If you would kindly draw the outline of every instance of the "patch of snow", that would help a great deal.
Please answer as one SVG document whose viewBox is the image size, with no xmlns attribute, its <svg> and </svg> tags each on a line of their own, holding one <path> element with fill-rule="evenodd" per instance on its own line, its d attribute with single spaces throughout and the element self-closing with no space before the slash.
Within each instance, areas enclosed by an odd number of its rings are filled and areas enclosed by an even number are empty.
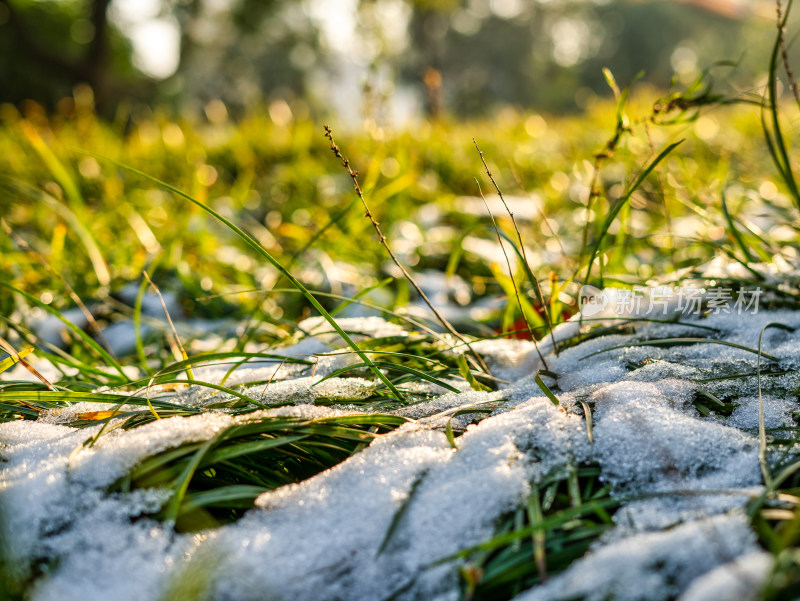
<svg viewBox="0 0 800 601">
<path fill-rule="evenodd" d="M 761 597 L 762 589 L 774 564 L 774 556 L 765 552 L 758 551 L 740 556 L 733 561 L 722 565 L 695 580 L 679 599 L 679 601 L 706 601 L 710 599 L 717 601 L 755 601 Z"/>
<path fill-rule="evenodd" d="M 758 550 L 753 533 L 745 517 L 736 513 L 695 521 L 661 532 L 635 535 L 591 551 L 583 558 L 575 562 L 567 571 L 544 584 L 516 597 L 515 601 L 545 601 L 568 598 L 580 598 L 586 601 L 601 601 L 612 598 L 616 601 L 658 601 L 672 599 L 685 590 L 698 578 L 744 554 L 754 553 Z"/>
<path fill-rule="evenodd" d="M 263 403 L 290 405 L 236 417 L 220 411 L 163 419 L 127 430 L 109 428 L 92 447 L 83 445 L 101 426 L 79 430 L 62 425 L 102 406 L 82 404 L 43 414 L 38 422 L 0 423 L 0 558 L 18 581 L 29 577 L 44 564 L 48 575 L 37 579 L 31 599 L 156 599 L 197 576 L 213 599 L 237 601 L 266 598 L 305 599 L 414 599 L 453 601 L 459 598 L 458 561 L 434 562 L 493 537 L 497 518 L 523 503 L 533 482 L 585 463 L 595 464 L 621 504 L 611 529 L 563 573 L 517 597 L 523 601 L 579 596 L 589 599 L 701 599 L 717 586 L 731 598 L 751 594 L 739 574 L 759 583 L 769 567 L 741 510 L 762 489 L 757 446 L 757 394 L 755 378 L 694 382 L 717 373 L 756 373 L 756 355 L 739 349 L 709 343 L 666 347 L 630 346 L 630 342 L 698 333 L 692 326 L 637 322 L 634 333 L 599 336 L 545 357 L 558 378 L 544 377 L 560 401 L 553 405 L 532 378 L 540 363 L 532 342 L 513 340 L 483 341 L 475 345 L 498 376 L 510 381 L 497 392 L 447 392 L 394 412 L 414 420 L 374 440 L 367 448 L 340 464 L 305 481 L 264 494 L 241 521 L 198 536 L 183 535 L 142 515 L 163 503 L 168 490 L 107 494 L 108 487 L 147 457 L 185 443 L 207 441 L 231 425 L 278 415 L 307 418 L 353 414 L 358 407 L 315 408 L 317 398 L 364 398 L 376 385 L 368 379 L 321 377 L 358 360 L 320 317 L 299 324 L 308 335 L 292 346 L 266 352 L 305 358 L 321 352 L 316 368 L 267 361 L 243 364 L 226 379 L 226 386 L 254 384 L 243 391 Z M 717 339 L 755 347 L 762 327 L 772 321 L 800 327 L 800 312 L 766 311 L 746 317 L 715 314 L 694 322 L 714 328 Z M 798 384 L 796 376 L 765 376 L 765 418 L 768 428 L 790 425 L 799 406 L 794 395 L 782 393 Z M 338 323 L 358 340 L 408 334 L 404 328 L 376 317 L 343 319 Z M 789 332 L 768 330 L 763 349 L 779 358 L 779 369 L 800 365 L 800 346 Z M 700 387 L 740 403 L 732 415 L 702 417 L 692 403 Z M 191 387 L 187 390 L 152 389 L 175 403 L 199 406 L 229 397 L 207 388 Z M 198 377 L 219 384 L 231 366 L 196 367 Z M 582 324 L 573 320 L 556 328 L 556 339 L 563 342 L 579 332 Z M 452 426 L 466 430 L 453 449 L 442 430 L 455 413 Z M 594 443 L 590 443 L 582 401 L 591 409 Z M 598 353 L 620 343 L 629 347 Z M 469 411 L 489 407 L 489 415 Z"/>
</svg>

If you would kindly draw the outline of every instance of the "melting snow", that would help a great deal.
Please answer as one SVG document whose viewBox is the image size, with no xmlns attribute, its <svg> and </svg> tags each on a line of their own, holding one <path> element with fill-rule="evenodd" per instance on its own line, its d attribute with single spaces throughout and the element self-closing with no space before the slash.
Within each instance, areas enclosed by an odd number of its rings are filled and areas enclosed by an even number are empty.
<svg viewBox="0 0 800 601">
<path fill-rule="evenodd" d="M 233 373 L 228 383 L 256 383 L 246 392 L 265 403 L 288 403 L 289 407 L 237 417 L 220 412 L 163 419 L 130 430 L 110 429 L 92 446 L 84 445 L 100 428 L 75 429 L 67 425 L 84 411 L 100 409 L 95 403 L 46 413 L 39 421 L 0 423 L 0 566 L 15 582 L 34 578 L 31 600 L 159 599 L 177 595 L 189 583 L 219 600 L 296 599 L 407 599 L 454 601 L 460 598 L 457 562 L 434 562 L 493 537 L 497 517 L 523 503 L 533 483 L 554 472 L 585 462 L 596 463 L 617 497 L 628 500 L 615 515 L 616 526 L 561 575 L 518 596 L 519 601 L 580 597 L 587 599 L 744 599 L 752 596 L 771 568 L 771 556 L 761 553 L 741 508 L 762 486 L 757 454 L 758 395 L 754 378 L 702 382 L 705 391 L 724 395 L 734 387 L 741 395 L 731 416 L 702 417 L 693 403 L 701 378 L 734 365 L 733 373 L 755 373 L 754 354 L 718 344 L 630 347 L 588 356 L 612 346 L 659 337 L 698 334 L 696 327 L 642 322 L 633 334 L 598 337 L 553 355 L 550 338 L 541 342 L 561 405 L 549 402 L 532 378 L 540 360 L 531 342 L 497 340 L 476 345 L 505 383 L 498 392 L 447 393 L 396 412 L 413 420 L 339 465 L 305 481 L 264 494 L 239 522 L 199 535 L 178 535 L 167 525 L 143 517 L 166 500 L 162 490 L 107 494 L 108 486 L 152 454 L 189 442 L 207 440 L 230 424 L 273 415 L 315 416 L 342 415 L 343 411 L 312 406 L 317 397 L 358 398 L 370 394 L 373 384 L 365 379 L 321 377 L 356 360 L 349 353 L 321 358 L 313 377 L 307 366 L 247 364 Z M 800 327 L 800 313 L 764 312 L 749 316 L 713 315 L 696 323 L 716 328 L 715 338 L 755 347 L 761 328 L 771 320 Z M 798 387 L 795 376 L 764 377 L 766 427 L 792 426 L 797 400 L 779 392 Z M 289 357 L 331 351 L 339 342 L 326 323 L 316 317 L 299 324 L 309 335 L 293 346 L 267 351 Z M 370 317 L 342 319 L 342 325 L 358 339 L 407 335 L 403 327 Z M 788 332 L 768 331 L 764 350 L 779 358 L 782 367 L 800 365 L 800 346 Z M 453 450 L 442 429 L 455 412 L 490 406 L 492 415 L 470 426 L 477 413 L 452 422 L 467 429 Z M 203 406 L 209 393 L 192 389 L 171 395 L 172 402 Z M 196 369 L 207 381 L 220 382 L 229 366 Z M 590 445 L 580 400 L 592 408 L 594 443 Z M 579 323 L 561 324 L 555 336 L 561 342 L 578 333 Z M 390 539 L 386 536 L 401 506 L 406 507 Z"/>
</svg>

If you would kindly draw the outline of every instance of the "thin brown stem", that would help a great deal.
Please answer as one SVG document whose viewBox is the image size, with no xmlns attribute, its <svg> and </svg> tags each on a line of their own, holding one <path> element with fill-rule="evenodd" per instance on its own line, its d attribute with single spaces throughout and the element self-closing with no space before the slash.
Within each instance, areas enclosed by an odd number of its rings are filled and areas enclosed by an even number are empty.
<svg viewBox="0 0 800 601">
<path fill-rule="evenodd" d="M 551 337 L 554 352 L 558 356 L 558 347 L 554 336 L 552 323 L 547 305 L 545 302 L 538 279 L 530 268 L 525 248 L 520 231 L 517 225 L 515 218 L 491 172 L 485 159 L 483 153 L 480 149 L 474 137 L 472 138 L 486 172 L 496 191 L 501 201 L 510 217 L 517 236 L 523 260 L 528 267 L 528 271 L 535 287 L 537 294 Z"/>
<path fill-rule="evenodd" d="M 785 33 L 784 20 L 786 15 L 782 11 L 781 0 L 776 0 L 777 25 L 778 31 L 778 37 L 782 61 L 789 83 L 790 87 L 797 105 L 800 109 L 800 90 L 798 90 L 798 85 L 794 78 L 790 64 L 785 39 Z"/>
<path fill-rule="evenodd" d="M 545 369 L 549 369 L 540 348 L 525 314 L 509 257 L 502 239 L 500 232 L 493 214 L 487 202 L 477 179 L 475 178 L 476 185 L 478 186 L 478 190 L 490 217 L 497 236 L 498 242 L 504 255 L 516 298 L 517 304 L 526 326 L 528 332 L 534 345 L 538 355 Z"/>
<path fill-rule="evenodd" d="M 142 273 L 149 284 L 157 295 L 160 301 L 169 325 L 172 331 L 176 345 L 182 358 L 184 361 L 188 360 L 188 356 L 182 344 L 176 329 L 171 318 L 165 302 L 159 289 L 153 282 L 145 270 L 143 270 Z M 187 366 L 186 371 L 189 379 L 194 380 L 193 372 L 190 366 Z"/>
<path fill-rule="evenodd" d="M 389 245 L 377 221 L 373 215 L 364 197 L 363 192 L 358 182 L 358 172 L 353 169 L 348 159 L 343 155 L 333 139 L 332 130 L 329 126 L 324 125 L 325 135 L 331 142 L 331 149 L 334 155 L 339 158 L 352 180 L 355 191 L 365 210 L 365 215 L 371 222 L 378 236 L 380 242 L 403 275 L 411 284 L 445 329 L 460 341 L 466 344 L 480 367 L 485 373 L 490 373 L 485 363 L 478 353 L 472 348 L 467 340 L 460 334 L 455 329 L 445 317 L 441 315 L 412 276 L 399 260 Z"/>
</svg>

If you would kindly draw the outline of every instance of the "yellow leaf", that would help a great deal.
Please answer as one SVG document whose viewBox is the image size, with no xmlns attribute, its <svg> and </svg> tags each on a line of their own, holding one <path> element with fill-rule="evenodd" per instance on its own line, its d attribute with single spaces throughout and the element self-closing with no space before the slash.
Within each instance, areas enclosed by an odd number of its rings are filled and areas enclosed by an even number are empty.
<svg viewBox="0 0 800 601">
<path fill-rule="evenodd" d="M 0 362 L 0 373 L 8 369 L 18 362 L 19 358 L 23 358 L 28 355 L 34 351 L 34 347 L 29 347 L 19 352 L 16 356 L 11 356 Z"/>
<path fill-rule="evenodd" d="M 78 418 L 89 421 L 97 421 L 109 418 L 114 415 L 120 413 L 117 411 L 94 411 L 78 414 Z"/>
</svg>

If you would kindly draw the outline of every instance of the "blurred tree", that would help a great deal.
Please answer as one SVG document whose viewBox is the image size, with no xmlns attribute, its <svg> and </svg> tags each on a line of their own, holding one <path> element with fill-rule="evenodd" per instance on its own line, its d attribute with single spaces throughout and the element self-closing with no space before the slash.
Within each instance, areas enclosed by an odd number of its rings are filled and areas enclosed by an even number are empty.
<svg viewBox="0 0 800 601">
<path fill-rule="evenodd" d="M 79 83 L 88 83 L 94 91 L 97 107 L 102 111 L 108 108 L 112 95 L 129 95 L 137 91 L 136 72 L 131 63 L 131 48 L 129 40 L 108 22 L 108 8 L 112 0 L 72 1 L 44 1 L 0 0 L 0 101 L 18 102 L 30 98 L 51 105 L 61 98 L 70 95 L 74 86 Z"/>
<path fill-rule="evenodd" d="M 577 110 L 588 95 L 608 93 L 601 69 L 609 67 L 622 85 L 631 82 L 639 71 L 645 71 L 645 80 L 660 87 L 667 87 L 674 73 L 693 78 L 703 67 L 720 60 L 739 60 L 746 49 L 743 40 L 747 29 L 771 33 L 772 23 L 763 19 L 745 20 L 741 11 L 731 12 L 723 0 L 716 0 L 709 11 L 710 0 L 685 2 L 618 0 L 611 3 L 581 0 L 542 3 L 517 0 L 467 0 L 455 3 L 412 0 L 414 12 L 410 25 L 411 51 L 399 57 L 402 76 L 424 90 L 423 72 L 431 66 L 439 72 L 446 105 L 460 114 L 482 114 L 497 104 L 509 103 L 546 110 Z M 756 73 L 762 70 L 767 49 L 751 49 L 740 68 L 741 79 L 751 85 Z"/>
<path fill-rule="evenodd" d="M 575 109 L 591 94 L 606 93 L 602 67 L 609 67 L 623 86 L 643 69 L 649 82 L 666 87 L 673 72 L 687 79 L 715 60 L 740 58 L 753 31 L 771 33 L 772 21 L 747 18 L 750 14 L 732 0 L 566 0 L 562 2 L 507 0 L 154 0 L 158 18 L 177 31 L 176 72 L 161 80 L 150 79 L 138 69 L 130 32 L 122 22 L 111 18 L 117 5 L 114 0 L 0 0 L 0 101 L 18 102 L 29 97 L 51 105 L 82 81 L 94 88 L 99 110 L 108 113 L 120 97 L 205 102 L 219 97 L 230 107 L 248 107 L 269 97 L 304 98 L 327 111 L 338 97 L 345 97 L 343 104 L 357 111 L 359 83 L 378 74 L 393 81 L 384 94 L 413 90 L 430 115 L 449 110 L 461 114 L 488 113 L 496 104 L 513 104 L 543 110 Z M 740 73 L 750 86 L 764 65 L 761 49 L 746 55 Z"/>
<path fill-rule="evenodd" d="M 204 2 L 193 0 L 190 9 L 179 6 L 182 35 L 180 65 L 175 79 L 179 93 L 194 99 L 205 100 L 221 97 L 229 107 L 245 108 L 272 94 L 299 96 L 305 95 L 307 74 L 319 61 L 319 30 L 301 3 L 284 0 L 232 0 L 223 8 L 208 7 Z"/>
</svg>

